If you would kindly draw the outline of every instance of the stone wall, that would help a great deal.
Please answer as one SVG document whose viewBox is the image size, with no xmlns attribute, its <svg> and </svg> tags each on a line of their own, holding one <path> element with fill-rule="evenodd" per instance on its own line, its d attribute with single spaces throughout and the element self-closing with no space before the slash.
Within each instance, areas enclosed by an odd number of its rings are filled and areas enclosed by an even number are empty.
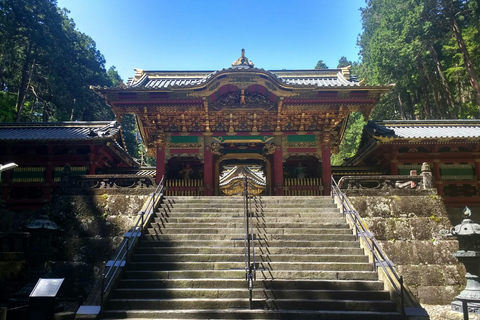
<svg viewBox="0 0 480 320">
<path fill-rule="evenodd" d="M 57 194 L 53 199 L 50 205 L 42 209 L 60 229 L 53 231 L 49 243 L 41 240 L 35 241 L 35 237 L 31 231 L 30 241 L 22 257 L 22 270 L 23 275 L 30 274 L 30 280 L 35 284 L 37 277 L 46 277 L 65 278 L 63 286 L 67 289 L 65 295 L 71 298 L 78 298 L 79 302 L 89 294 L 97 280 L 101 278 L 105 262 L 112 258 L 118 245 L 122 242 L 124 233 L 132 227 L 138 219 L 137 215 L 153 190 L 143 188 L 143 192 L 126 190 L 122 192 L 113 189 L 113 194 L 109 194 L 107 190 L 89 194 Z M 11 215 L 12 219 L 0 221 L 0 227 L 14 224 L 19 229 L 26 231 L 24 227 L 29 221 L 39 215 L 34 212 L 22 212 Z M 1 282 L 8 283 L 15 280 L 15 273 L 7 279 L 0 278 Z M 15 217 L 18 222 L 11 221 Z M 29 277 L 25 276 L 24 281 Z"/>
<path fill-rule="evenodd" d="M 138 218 L 137 214 L 148 199 L 148 195 L 105 194 L 101 195 L 58 195 L 52 203 L 50 218 L 58 224 L 63 230 L 59 236 L 59 242 L 56 249 L 55 259 L 51 259 L 47 264 L 50 272 L 58 276 L 62 274 L 70 278 L 74 276 L 73 281 L 78 288 L 78 293 L 85 297 L 90 291 L 95 281 L 101 277 L 105 262 L 111 259 L 117 247 L 123 241 L 123 234 L 135 224 Z"/>
<path fill-rule="evenodd" d="M 454 298 L 465 287 L 465 269 L 452 254 L 458 249 L 458 242 L 453 238 L 445 238 L 440 235 L 440 230 L 450 230 L 452 224 L 442 200 L 435 192 L 429 190 L 409 192 L 408 190 L 391 190 L 380 195 L 379 190 L 355 190 L 346 193 L 352 204 L 366 222 L 385 252 L 397 267 L 399 274 L 403 276 L 406 285 L 422 304 L 449 304 Z"/>
</svg>

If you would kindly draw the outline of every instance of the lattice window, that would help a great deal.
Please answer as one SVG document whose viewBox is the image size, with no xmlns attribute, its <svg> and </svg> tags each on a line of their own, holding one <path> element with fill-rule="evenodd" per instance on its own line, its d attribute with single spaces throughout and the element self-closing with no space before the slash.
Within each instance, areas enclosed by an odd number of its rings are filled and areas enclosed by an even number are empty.
<svg viewBox="0 0 480 320">
<path fill-rule="evenodd" d="M 472 164 L 465 163 L 461 164 L 442 164 L 440 167 L 440 171 L 442 180 L 475 180 L 475 173 L 474 168 Z"/>
<path fill-rule="evenodd" d="M 18 167 L 13 170 L 12 175 L 12 182 L 17 183 L 45 182 L 45 167 Z"/>
<path fill-rule="evenodd" d="M 398 175 L 410 175 L 410 171 L 412 170 L 416 170 L 418 176 L 421 172 L 422 163 L 408 163 L 406 164 L 404 164 L 398 165 Z"/>
<path fill-rule="evenodd" d="M 72 166 L 70 169 L 70 175 L 72 176 L 87 175 L 89 170 L 90 169 L 86 166 Z M 64 167 L 55 167 L 54 170 L 53 182 L 60 182 L 61 180 L 61 176 L 64 169 Z"/>
</svg>

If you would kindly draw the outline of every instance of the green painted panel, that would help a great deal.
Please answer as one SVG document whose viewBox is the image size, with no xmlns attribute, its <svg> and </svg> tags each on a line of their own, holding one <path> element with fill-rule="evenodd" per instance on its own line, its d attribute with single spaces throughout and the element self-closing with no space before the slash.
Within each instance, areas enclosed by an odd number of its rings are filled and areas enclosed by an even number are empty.
<svg viewBox="0 0 480 320">
<path fill-rule="evenodd" d="M 262 154 L 263 150 L 261 149 L 253 149 L 255 150 L 250 149 L 246 149 L 244 150 L 240 149 L 236 149 L 234 150 L 228 150 L 223 153 L 226 154 L 240 154 L 255 153 Z"/>
<path fill-rule="evenodd" d="M 241 141 L 246 140 L 244 141 L 255 140 L 259 140 L 263 142 L 267 142 L 269 140 L 273 138 L 273 136 L 263 135 L 241 135 L 243 136 L 237 135 L 233 135 L 235 136 L 214 136 L 213 138 L 221 142 L 236 141 Z"/>
<path fill-rule="evenodd" d="M 198 136 L 171 136 L 170 138 L 170 142 L 173 143 L 198 143 Z"/>
<path fill-rule="evenodd" d="M 315 142 L 315 135 L 288 135 L 287 138 L 288 140 L 286 141 L 291 142 Z"/>
<path fill-rule="evenodd" d="M 44 182 L 45 180 L 45 167 L 18 167 L 13 170 L 12 175 L 12 182 Z"/>
</svg>

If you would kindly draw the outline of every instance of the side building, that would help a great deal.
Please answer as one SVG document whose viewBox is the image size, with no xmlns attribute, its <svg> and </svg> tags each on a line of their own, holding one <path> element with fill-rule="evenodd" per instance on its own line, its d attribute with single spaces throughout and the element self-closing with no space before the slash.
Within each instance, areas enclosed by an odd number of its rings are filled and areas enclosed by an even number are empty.
<svg viewBox="0 0 480 320">
<path fill-rule="evenodd" d="M 36 209 L 48 204 L 51 200 L 53 190 L 60 186 L 62 173 L 67 164 L 70 169 L 70 175 L 76 176 L 98 174 L 112 168 L 139 167 L 138 163 L 127 153 L 122 136 L 119 123 L 114 121 L 103 122 L 67 122 L 45 123 L 0 123 L 0 164 L 15 162 L 19 166 L 16 169 L 2 172 L 0 181 L 1 195 L 1 202 L 11 210 Z"/>
<path fill-rule="evenodd" d="M 346 165 L 355 167 L 362 166 L 374 167 L 378 171 L 391 175 L 408 175 L 414 169 L 419 175 L 423 161 L 428 163 L 432 171 L 434 186 L 447 207 L 480 206 L 480 195 L 479 191 L 480 177 L 480 120 L 420 120 L 404 121 L 387 120 L 375 122 L 370 120 L 364 128 L 359 149 L 355 157 L 347 160 Z"/>
</svg>

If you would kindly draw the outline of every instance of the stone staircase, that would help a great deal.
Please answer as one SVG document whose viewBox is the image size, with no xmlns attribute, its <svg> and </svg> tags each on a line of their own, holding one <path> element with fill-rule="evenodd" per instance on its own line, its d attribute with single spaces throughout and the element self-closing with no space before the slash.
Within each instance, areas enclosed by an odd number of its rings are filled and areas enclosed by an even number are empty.
<svg viewBox="0 0 480 320">
<path fill-rule="evenodd" d="M 253 294 L 253 309 L 249 308 L 249 294 L 245 278 L 243 210 L 243 199 L 239 197 L 169 197 L 152 221 L 151 225 L 135 252 L 119 284 L 108 303 L 102 319 L 327 319 L 384 319 L 395 320 L 401 317 L 370 263 L 355 239 L 344 218 L 330 197 L 264 197 L 251 204 L 254 211 L 255 248 L 257 271 Z"/>
</svg>

